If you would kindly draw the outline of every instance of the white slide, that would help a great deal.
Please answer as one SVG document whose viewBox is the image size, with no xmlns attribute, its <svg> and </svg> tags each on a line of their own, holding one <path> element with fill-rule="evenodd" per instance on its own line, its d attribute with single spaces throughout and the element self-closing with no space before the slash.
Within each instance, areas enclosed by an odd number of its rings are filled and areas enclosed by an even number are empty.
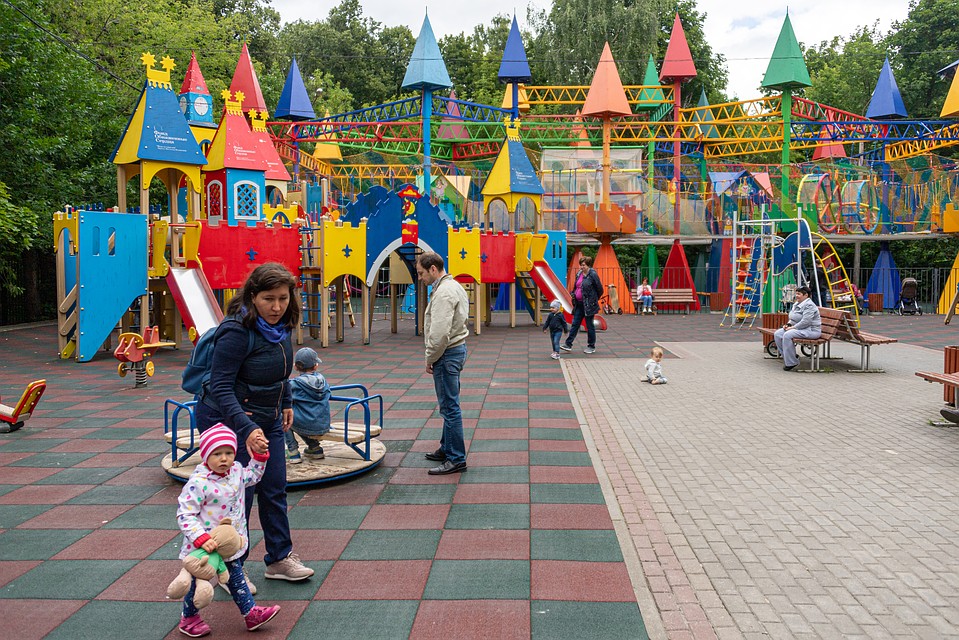
<svg viewBox="0 0 959 640">
<path fill-rule="evenodd" d="M 223 318 L 223 313 L 202 270 L 198 268 L 191 268 L 171 267 L 167 279 L 169 287 L 185 324 L 188 330 L 195 329 L 194 342 L 208 330 L 217 326 Z"/>
<path fill-rule="evenodd" d="M 569 292 L 558 279 L 545 261 L 536 261 L 530 275 L 542 293 L 546 296 L 549 302 L 557 298 L 561 302 L 565 318 L 568 323 L 572 321 L 573 302 Z M 601 315 L 595 315 L 594 320 L 595 329 L 605 331 L 607 327 L 605 320 Z"/>
</svg>

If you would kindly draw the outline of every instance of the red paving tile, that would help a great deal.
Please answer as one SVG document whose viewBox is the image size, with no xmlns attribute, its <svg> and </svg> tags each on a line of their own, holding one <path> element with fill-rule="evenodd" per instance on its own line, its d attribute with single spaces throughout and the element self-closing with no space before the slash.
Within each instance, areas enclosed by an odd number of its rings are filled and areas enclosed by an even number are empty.
<svg viewBox="0 0 959 640">
<path fill-rule="evenodd" d="M 443 529 L 446 519 L 451 505 L 373 505 L 361 525 L 359 529 L 376 529 L 383 530 L 406 529 Z"/>
<path fill-rule="evenodd" d="M 388 428 L 381 432 L 379 439 L 384 441 L 393 440 L 414 440 L 419 437 L 421 429 L 417 428 L 404 428 L 400 429 Z"/>
<path fill-rule="evenodd" d="M 29 571 L 42 562 L 40 561 L 0 561 L 0 588 L 21 575 Z"/>
<path fill-rule="evenodd" d="M 576 504 L 531 504 L 530 525 L 532 529 L 581 529 L 585 530 L 606 529 L 612 529 L 613 525 L 606 505 Z"/>
<path fill-rule="evenodd" d="M 355 532 L 351 530 L 326 530 L 318 531 L 294 530 L 292 534 L 294 550 L 301 559 L 306 562 L 320 560 L 337 560 Z M 262 559 L 266 553 L 265 541 L 261 540 L 250 553 L 250 557 L 254 559 Z"/>
<path fill-rule="evenodd" d="M 587 452 L 587 447 L 585 441 L 578 440 L 574 441 L 558 440 L 529 440 L 529 451 L 551 451 L 574 452 Z"/>
<path fill-rule="evenodd" d="M 539 402 L 531 401 L 529 404 L 529 410 L 564 410 L 573 411 L 574 409 L 572 403 L 564 399 L 557 399 L 556 401 L 548 402 Z"/>
<path fill-rule="evenodd" d="M 336 562 L 317 593 L 315 599 L 320 600 L 341 600 L 345 599 L 368 600 L 416 600 L 421 599 L 431 566 L 431 560 L 404 560 L 402 561 L 340 561 Z"/>
<path fill-rule="evenodd" d="M 507 452 L 477 452 L 469 454 L 469 465 L 475 467 L 484 466 L 488 467 L 497 466 L 525 466 L 529 464 L 529 455 L 527 451 L 511 451 Z"/>
<path fill-rule="evenodd" d="M 531 565 L 531 599 L 604 602 L 634 602 L 636 598 L 624 562 L 589 562 L 542 560 L 532 560 Z"/>
<path fill-rule="evenodd" d="M 98 428 L 65 429 L 47 428 L 25 436 L 29 440 L 42 439 L 80 438 L 88 434 L 98 430 Z M 30 425 L 33 426 L 32 420 Z"/>
<path fill-rule="evenodd" d="M 99 529 L 90 533 L 54 556 L 54 560 L 94 560 L 103 558 L 105 549 L 109 549 L 110 558 L 122 560 L 141 560 L 146 558 L 159 548 L 181 533 L 173 530 L 159 530 L 137 529 L 134 535 L 125 535 L 124 531 Z"/>
<path fill-rule="evenodd" d="M 413 640 L 447 640 L 451 638 L 530 638 L 530 607 L 528 601 L 497 600 L 479 601 L 449 601 L 434 600 L 421 602 L 409 638 Z"/>
<path fill-rule="evenodd" d="M 597 483 L 598 481 L 595 471 L 592 467 L 551 466 L 530 466 L 529 470 L 531 483 L 561 483 L 574 484 L 581 483 L 586 484 Z"/>
<path fill-rule="evenodd" d="M 95 485 L 34 485 L 21 487 L 1 496 L 0 497 L 0 504 L 59 504 L 67 501 L 93 488 Z"/>
<path fill-rule="evenodd" d="M 442 534 L 434 559 L 480 560 L 489 559 L 529 560 L 530 556 L 530 539 L 528 530 L 445 530 Z"/>
<path fill-rule="evenodd" d="M 480 419 L 488 420 L 491 419 L 500 419 L 515 418 L 526 419 L 528 416 L 528 411 L 525 407 L 521 409 L 490 409 L 482 410 L 480 414 Z"/>
<path fill-rule="evenodd" d="M 0 465 L 8 465 L 34 455 L 34 452 L 3 452 L 2 447 L 0 447 Z"/>
<path fill-rule="evenodd" d="M 103 453 L 92 457 L 77 464 L 76 467 L 102 467 L 107 468 L 114 467 L 134 467 L 157 457 L 157 453 Z"/>
<path fill-rule="evenodd" d="M 182 566 L 182 562 L 178 560 L 141 560 L 115 582 L 98 595 L 96 599 L 101 600 L 135 601 L 142 602 L 159 602 L 168 601 L 166 597 L 166 585 L 176 577 Z"/>
<path fill-rule="evenodd" d="M 158 466 L 156 467 L 134 467 L 127 471 L 105 482 L 106 485 L 146 485 L 167 482 L 171 483 L 175 482 Z"/>
<path fill-rule="evenodd" d="M 70 418 L 62 417 L 43 417 L 42 414 L 31 418 L 25 425 L 28 430 L 36 430 L 45 429 L 58 426 L 70 421 Z M 37 413 L 41 413 L 41 409 L 38 408 Z M 42 404 L 37 406 L 42 408 Z"/>
<path fill-rule="evenodd" d="M 133 505 L 59 505 L 19 525 L 17 529 L 97 529 L 135 506 Z"/>
<path fill-rule="evenodd" d="M 59 472 L 63 469 L 58 468 L 20 467 L 0 466 L 0 484 L 29 484 L 37 481 Z"/>
<path fill-rule="evenodd" d="M 181 492 L 183 485 L 179 483 L 174 484 L 159 491 L 155 494 L 141 503 L 147 505 L 175 505 Z"/>
<path fill-rule="evenodd" d="M 136 418 L 152 411 L 149 407 L 145 409 L 112 409 L 98 412 L 87 416 L 90 418 L 96 419 L 119 418 Z M 156 426 L 156 421 L 152 421 L 152 426 Z M 126 427 L 129 426 L 125 424 L 122 426 Z"/>
<path fill-rule="evenodd" d="M 525 484 L 479 483 L 473 484 L 460 484 L 457 488 L 453 500 L 453 504 L 517 504 L 528 503 L 530 499 L 529 485 Z M 472 464 L 472 455 L 470 460 Z"/>
<path fill-rule="evenodd" d="M 19 640 L 39 640 L 48 634 L 87 603 L 87 601 L 67 600 L 5 600 L 3 604 L 3 635 L 7 638 L 15 638 Z"/>
<path fill-rule="evenodd" d="M 374 484 L 360 485 L 345 483 L 336 485 L 307 490 L 297 503 L 298 506 L 340 506 L 369 505 L 374 504 L 385 486 L 381 484 Z"/>
</svg>

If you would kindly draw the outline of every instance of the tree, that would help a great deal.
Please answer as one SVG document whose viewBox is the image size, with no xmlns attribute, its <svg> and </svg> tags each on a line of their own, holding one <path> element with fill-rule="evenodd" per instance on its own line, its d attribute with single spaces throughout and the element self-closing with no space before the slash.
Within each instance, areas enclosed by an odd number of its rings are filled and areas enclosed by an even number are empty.
<svg viewBox="0 0 959 640">
<path fill-rule="evenodd" d="M 704 27 L 707 14 L 698 11 L 695 0 L 679 0 L 675 5 L 667 4 L 664 10 L 660 10 L 659 53 L 657 59 L 660 64 L 665 53 L 674 20 L 675 13 L 679 13 L 683 28 L 697 71 L 697 76 L 683 85 L 682 91 L 684 106 L 695 106 L 704 90 L 710 103 L 726 102 L 728 77 L 724 55 L 714 53 L 705 36 Z M 643 79 L 640 73 L 639 80 Z"/>
<path fill-rule="evenodd" d="M 941 81 L 935 73 L 958 58 L 956 44 L 959 40 L 959 17 L 954 0 L 910 0 L 909 12 L 905 20 L 893 24 L 893 28 L 888 38 L 888 46 L 897 54 L 899 66 L 896 70 L 897 83 L 911 119 L 938 118 L 950 85 L 949 81 Z"/>
<path fill-rule="evenodd" d="M 867 109 L 883 63 L 885 52 L 882 38 L 878 31 L 878 21 L 871 26 L 861 26 L 847 38 L 836 37 L 829 41 L 822 41 L 819 45 L 805 50 L 804 55 L 813 85 L 805 90 L 805 97 L 820 103 L 863 115 Z"/>
</svg>

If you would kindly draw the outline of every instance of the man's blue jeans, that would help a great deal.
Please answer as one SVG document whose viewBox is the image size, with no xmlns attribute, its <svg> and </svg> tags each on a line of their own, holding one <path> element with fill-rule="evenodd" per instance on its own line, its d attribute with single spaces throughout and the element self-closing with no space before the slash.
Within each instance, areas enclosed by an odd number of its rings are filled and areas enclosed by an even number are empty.
<svg viewBox="0 0 959 640">
<path fill-rule="evenodd" d="M 587 347 L 591 348 L 595 348 L 596 340 L 596 332 L 594 322 L 594 316 L 585 314 L 584 304 L 580 301 L 574 301 L 574 306 L 570 330 L 565 342 L 567 347 L 572 347 L 576 336 L 580 329 L 581 325 L 585 318 L 587 333 Z"/>
<path fill-rule="evenodd" d="M 459 399 L 460 391 L 460 377 L 467 355 L 466 344 L 448 348 L 444 353 L 433 365 L 434 386 L 441 414 L 443 418 L 443 429 L 439 447 L 446 453 L 447 460 L 455 464 L 465 462 L 466 458 L 462 416 Z"/>
</svg>

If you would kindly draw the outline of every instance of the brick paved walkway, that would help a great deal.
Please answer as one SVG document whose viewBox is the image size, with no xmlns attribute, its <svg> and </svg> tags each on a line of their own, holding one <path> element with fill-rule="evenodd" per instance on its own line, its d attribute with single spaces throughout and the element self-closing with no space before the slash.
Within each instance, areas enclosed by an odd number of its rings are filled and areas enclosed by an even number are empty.
<svg viewBox="0 0 959 640">
<path fill-rule="evenodd" d="M 942 390 L 913 376 L 914 369 L 942 369 L 941 349 L 959 328 L 942 327 L 941 317 L 865 319 L 866 330 L 897 336 L 906 343 L 875 348 L 873 359 L 887 374 L 852 374 L 841 371 L 858 363 L 858 350 L 838 345 L 834 374 L 789 374 L 763 356 L 756 332 L 719 329 L 720 315 L 613 317 L 594 357 L 575 351 L 559 364 L 548 359 L 548 339 L 535 327 L 504 328 L 505 317 L 471 340 L 463 392 L 471 470 L 458 477 L 428 477 L 421 454 L 433 448 L 440 429 L 430 382 L 422 370 L 422 346 L 407 322 L 394 337 L 377 321 L 371 347 L 358 346 L 358 330 L 321 355 L 332 382 L 363 382 L 387 398 L 386 458 L 379 469 L 349 482 L 289 494 L 296 549 L 318 575 L 306 585 L 263 582 L 261 534 L 254 517 L 251 571 L 263 602 L 283 604 L 280 618 L 262 631 L 266 637 L 479 638 L 932 638 L 959 637 L 959 429 L 929 427 L 941 404 Z M 159 470 L 162 399 L 179 396 L 178 377 L 189 351 L 161 352 L 148 390 L 133 390 L 131 379 L 119 379 L 109 355 L 84 365 L 56 360 L 52 326 L 0 332 L 0 394 L 7 401 L 29 380 L 47 376 L 50 386 L 33 421 L 16 434 L 0 436 L 0 594 L 11 638 L 174 638 L 178 606 L 162 598 L 162 588 L 175 572 L 178 537 L 173 516 L 178 487 Z M 247 637 L 231 602 L 219 596 L 207 613 L 217 638 Z M 659 342 L 669 351 L 664 365 L 671 384 L 659 388 L 637 383 L 650 347 Z M 135 637 L 129 627 L 109 620 L 136 621 Z"/>
</svg>

